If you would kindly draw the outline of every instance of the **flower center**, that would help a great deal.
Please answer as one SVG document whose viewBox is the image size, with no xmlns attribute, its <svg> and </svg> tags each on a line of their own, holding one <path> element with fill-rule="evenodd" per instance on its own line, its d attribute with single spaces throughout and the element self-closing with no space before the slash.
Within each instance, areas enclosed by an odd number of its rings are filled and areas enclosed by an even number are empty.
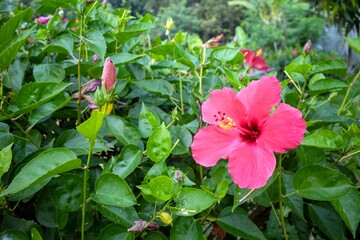
<svg viewBox="0 0 360 240">
<path fill-rule="evenodd" d="M 236 125 L 231 118 L 226 115 L 227 114 L 220 111 L 218 111 L 216 115 L 213 116 L 218 124 L 218 126 L 222 128 L 227 130 L 232 128 L 233 127 L 237 126 Z"/>
<path fill-rule="evenodd" d="M 259 129 L 258 128 L 257 124 L 250 124 L 250 125 L 238 128 L 240 132 L 240 134 L 243 140 L 251 143 L 256 141 L 256 140 L 260 135 L 261 133 Z"/>
</svg>

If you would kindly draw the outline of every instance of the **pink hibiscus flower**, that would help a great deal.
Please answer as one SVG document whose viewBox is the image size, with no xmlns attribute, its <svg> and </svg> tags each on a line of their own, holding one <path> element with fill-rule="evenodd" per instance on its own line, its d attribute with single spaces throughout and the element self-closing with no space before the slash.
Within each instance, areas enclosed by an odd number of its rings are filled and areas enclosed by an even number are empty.
<svg viewBox="0 0 360 240">
<path fill-rule="evenodd" d="M 295 148 L 302 142 L 306 128 L 306 123 L 302 118 L 302 113 L 289 105 L 280 102 L 281 85 L 275 77 L 271 77 L 263 76 L 260 80 L 251 82 L 248 87 L 242 89 L 237 95 L 231 88 L 224 88 L 221 90 L 215 90 L 210 93 L 210 98 L 202 104 L 202 116 L 204 121 L 211 125 L 201 129 L 195 136 L 191 146 L 194 159 L 197 163 L 207 167 L 215 165 L 220 158 L 228 159 L 228 170 L 234 182 L 241 188 L 247 188 L 251 189 L 263 187 L 274 171 L 276 164 L 276 159 L 273 152 L 277 152 L 281 153 L 287 150 Z"/>
<path fill-rule="evenodd" d="M 246 57 L 244 57 L 245 63 L 248 67 L 257 69 L 258 70 L 262 71 L 266 71 L 271 67 L 267 66 L 267 65 L 265 61 L 261 56 L 262 51 L 260 49 L 256 54 L 252 51 L 247 49 L 239 51 Z"/>
</svg>

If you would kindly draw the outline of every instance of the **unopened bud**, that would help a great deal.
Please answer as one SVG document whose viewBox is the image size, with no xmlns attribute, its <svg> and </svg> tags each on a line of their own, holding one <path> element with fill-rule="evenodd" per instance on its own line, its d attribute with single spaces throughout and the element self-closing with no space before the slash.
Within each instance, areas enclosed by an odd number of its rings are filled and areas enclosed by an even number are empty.
<svg viewBox="0 0 360 240">
<path fill-rule="evenodd" d="M 304 46 L 303 50 L 305 54 L 308 54 L 310 52 L 312 45 L 312 41 L 310 40 L 308 40 L 306 44 Z"/>
<path fill-rule="evenodd" d="M 147 222 L 143 220 L 136 220 L 138 221 L 134 221 L 134 225 L 130 228 L 129 227 L 128 232 L 141 232 L 146 228 L 147 224 Z"/>
<path fill-rule="evenodd" d="M 165 27 L 167 30 L 171 30 L 174 26 L 174 22 L 172 18 L 171 17 L 167 19 Z"/>
<path fill-rule="evenodd" d="M 184 180 L 184 175 L 180 170 L 176 170 L 174 174 L 174 180 L 177 182 L 183 182 Z"/>
<path fill-rule="evenodd" d="M 101 76 L 103 86 L 105 86 L 106 90 L 107 93 L 113 85 L 114 87 L 114 85 L 116 81 L 116 69 L 110 58 L 108 58 L 110 57 L 106 58 L 102 74 L 102 78 Z"/>
<path fill-rule="evenodd" d="M 169 213 L 165 212 L 161 212 L 159 215 L 159 217 L 162 223 L 165 223 L 163 224 L 167 225 L 171 224 L 173 219 L 172 220 L 172 216 Z"/>
</svg>

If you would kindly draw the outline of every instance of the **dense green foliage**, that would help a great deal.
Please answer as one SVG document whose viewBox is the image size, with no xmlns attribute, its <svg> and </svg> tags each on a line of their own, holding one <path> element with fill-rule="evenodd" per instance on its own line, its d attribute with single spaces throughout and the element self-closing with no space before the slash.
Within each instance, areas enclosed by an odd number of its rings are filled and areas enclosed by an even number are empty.
<svg viewBox="0 0 360 240">
<path fill-rule="evenodd" d="M 359 239 L 360 203 L 359 188 L 360 170 L 359 73 L 348 75 L 348 67 L 343 59 L 325 59 L 309 49 L 305 52 L 301 51 L 276 73 L 282 85 L 282 101 L 300 110 L 307 123 L 305 138 L 297 149 L 276 155 L 277 167 L 266 185 L 258 189 L 239 188 L 232 180 L 228 172 L 227 161 L 221 160 L 213 167 L 202 167 L 194 162 L 190 148 L 195 133 L 206 124 L 201 120 L 201 105 L 213 90 L 229 86 L 238 92 L 256 78 L 250 76 L 244 66 L 244 57 L 239 50 L 253 46 L 264 47 L 272 41 L 269 36 L 263 37 L 248 25 L 252 41 L 202 47 L 204 42 L 196 35 L 170 29 L 170 35 L 165 35 L 164 21 L 150 14 L 133 16 L 128 8 L 113 8 L 108 4 L 78 0 L 37 0 L 32 2 L 33 7 L 20 10 L 3 9 L 0 30 L 0 168 L 1 185 L 0 200 L 1 212 L 0 239 L 165 239 L 310 239 Z M 83 91 L 96 79 L 100 79 L 107 56 L 111 59 L 117 70 L 114 107 L 110 114 L 90 109 L 85 101 L 95 94 Z M 347 42 L 356 53 L 360 55 L 360 38 L 347 38 Z M 288 41 L 280 38 L 281 44 L 302 44 L 303 38 L 290 34 Z M 288 16 L 287 32 L 273 34 L 298 33 L 293 24 L 297 18 Z M 295 4 L 281 10 L 307 14 L 304 9 Z M 174 9 L 169 6 L 158 6 L 159 15 L 165 9 Z M 51 17 L 43 22 L 39 20 L 40 14 Z M 183 1 L 180 9 L 189 10 Z M 247 14 L 247 19 L 257 19 Z M 211 11 L 205 7 L 208 16 Z"/>
</svg>

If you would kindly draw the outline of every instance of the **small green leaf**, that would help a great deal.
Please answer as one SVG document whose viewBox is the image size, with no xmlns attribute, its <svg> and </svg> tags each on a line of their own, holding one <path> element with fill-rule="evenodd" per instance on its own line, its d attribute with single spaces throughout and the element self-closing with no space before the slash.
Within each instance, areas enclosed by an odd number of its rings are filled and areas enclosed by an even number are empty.
<svg viewBox="0 0 360 240">
<path fill-rule="evenodd" d="M 360 38 L 353 38 L 347 37 L 346 40 L 348 44 L 356 53 L 360 55 Z"/>
<path fill-rule="evenodd" d="M 143 103 L 142 102 L 142 107 L 140 112 L 139 121 L 139 129 L 141 136 L 145 138 L 149 137 L 153 130 L 159 126 L 160 124 L 160 119 L 156 113 L 155 111 L 148 107 Z"/>
<path fill-rule="evenodd" d="M 104 59 L 106 52 L 106 43 L 105 39 L 100 31 L 92 29 L 86 33 L 86 38 L 84 41 L 85 44 L 95 53 L 101 58 L 99 59 Z"/>
<path fill-rule="evenodd" d="M 333 169 L 328 168 L 318 165 L 312 165 L 299 169 L 296 173 L 294 179 L 294 187 L 299 195 L 304 198 L 315 200 L 324 201 L 337 199 L 343 196 L 349 192 L 353 187 L 350 180 L 346 176 L 339 172 Z"/>
<path fill-rule="evenodd" d="M 171 84 L 168 81 L 164 80 L 140 80 L 142 81 L 137 81 L 133 82 L 134 84 L 140 88 L 145 91 L 147 91 L 156 95 L 166 97 L 171 97 L 173 94 L 173 88 Z"/>
<path fill-rule="evenodd" d="M 65 77 L 65 71 L 61 65 L 52 63 L 53 64 L 43 64 L 34 66 L 33 74 L 36 82 L 61 82 Z"/>
<path fill-rule="evenodd" d="M 172 146 L 171 144 L 171 140 L 169 132 L 165 126 L 164 122 L 163 124 L 154 130 L 150 136 L 147 143 L 147 152 L 149 157 L 152 161 L 157 162 L 165 160 L 170 155 Z"/>
<path fill-rule="evenodd" d="M 353 235 L 354 239 L 356 238 L 356 233 L 360 219 L 360 197 L 358 192 L 354 187 L 349 193 L 343 196 L 338 199 L 332 200 L 331 203 L 342 219 L 348 227 Z"/>
<path fill-rule="evenodd" d="M 6 147 L 15 141 L 14 140 L 13 134 L 9 133 L 10 127 L 5 123 L 0 122 L 0 149 L 2 149 Z"/>
<path fill-rule="evenodd" d="M 152 195 L 158 199 L 165 201 L 169 200 L 172 196 L 173 195 L 173 191 L 174 185 L 171 179 L 167 176 L 160 176 L 153 178 L 149 183 L 149 188 L 151 192 Z"/>
<path fill-rule="evenodd" d="M 74 43 L 73 38 L 71 34 L 64 34 L 60 36 L 51 41 L 44 49 L 44 52 L 51 52 L 67 54 L 71 56 L 73 56 L 74 47 Z"/>
<path fill-rule="evenodd" d="M 54 176 L 60 173 L 69 171 L 73 169 L 77 168 L 81 166 L 81 162 L 73 152 L 67 149 L 63 148 L 52 148 L 54 149 L 47 150 L 43 152 L 39 155 L 26 164 L 21 170 L 15 177 L 10 184 L 8 188 L 1 192 L 1 196 L 17 193 L 18 192 L 34 185 L 49 177 Z"/>
<path fill-rule="evenodd" d="M 334 59 L 332 60 L 326 60 L 314 66 L 312 70 L 312 74 L 322 73 L 327 74 L 331 74 L 336 76 L 343 77 L 346 75 L 347 69 L 347 65 L 345 61 L 341 59 Z"/>
<path fill-rule="evenodd" d="M 190 188 L 182 188 L 176 198 L 175 197 L 176 207 L 183 210 L 178 212 L 177 215 L 194 215 L 210 207 L 217 199 L 211 194 L 200 189 Z"/>
<path fill-rule="evenodd" d="M 329 130 L 321 130 L 305 137 L 300 145 L 307 146 L 315 147 L 319 148 L 331 150 L 336 150 L 342 148 L 343 144 L 343 140 L 341 136 L 337 133 Z"/>
<path fill-rule="evenodd" d="M 136 204 L 136 199 L 133 193 L 128 185 L 125 180 L 118 176 L 114 174 L 110 173 L 106 173 L 101 175 L 95 182 L 95 194 L 91 194 L 91 198 L 95 201 L 101 204 L 111 205 L 119 207 L 128 207 Z"/>
<path fill-rule="evenodd" d="M 134 207 L 125 207 L 127 208 L 113 206 L 109 205 L 104 205 L 100 204 L 97 208 L 102 215 L 111 221 L 115 223 L 121 224 L 123 226 L 127 228 L 129 228 L 133 225 L 135 221 L 139 219 L 139 217 Z"/>
<path fill-rule="evenodd" d="M 314 81 L 310 81 L 309 85 L 309 89 L 311 93 L 312 94 L 316 93 L 317 94 L 328 92 L 337 91 L 348 87 L 349 86 L 345 83 L 339 80 L 326 78 L 325 78 Z"/>
<path fill-rule="evenodd" d="M 227 62 L 237 60 L 234 62 L 240 62 L 242 61 L 244 57 L 240 52 L 240 48 L 232 48 L 224 46 L 220 46 L 213 49 L 213 50 L 211 53 L 211 58 L 213 58 L 221 62 Z"/>
<path fill-rule="evenodd" d="M 105 119 L 105 124 L 107 128 L 110 132 L 113 135 L 124 145 L 128 145 L 130 144 L 136 146 L 140 143 L 141 139 L 141 137 L 139 131 L 135 125 L 126 121 L 126 120 L 120 117 L 112 115 L 108 115 Z"/>
<path fill-rule="evenodd" d="M 117 36 L 116 34 L 116 39 L 120 40 L 119 41 L 119 43 L 123 43 L 135 36 L 152 29 L 153 27 L 154 29 L 154 25 L 152 25 L 145 23 L 140 22 L 136 22 L 136 23 L 126 26 L 126 28 L 122 31 L 118 32 Z"/>
<path fill-rule="evenodd" d="M 114 160 L 114 164 L 112 169 L 112 173 L 116 174 L 124 179 L 130 174 L 133 172 L 140 162 L 142 157 L 142 151 L 136 147 L 132 145 L 126 145 L 121 151 L 120 155 Z"/>
<path fill-rule="evenodd" d="M 202 240 L 204 239 L 203 232 L 200 222 L 195 220 L 193 217 L 177 217 L 173 224 L 173 226 L 170 233 L 170 239 L 173 240 L 183 240 L 187 239 L 196 240 Z"/>
<path fill-rule="evenodd" d="M 82 123 L 78 126 L 76 128 L 81 134 L 87 138 L 92 142 L 96 140 L 99 131 L 102 126 L 105 114 L 104 113 L 97 110 L 96 110 L 92 112 L 91 117 L 84 122 Z"/>
<path fill-rule="evenodd" d="M 34 240 L 43 240 L 42 236 L 40 234 L 36 228 L 32 228 L 31 231 L 31 239 Z"/>
<path fill-rule="evenodd" d="M 185 127 L 177 125 L 173 126 L 171 126 L 169 130 L 171 135 L 172 142 L 178 142 L 172 152 L 172 154 L 178 155 L 188 153 L 189 151 L 189 149 L 192 143 L 192 136 L 191 134 Z"/>
<path fill-rule="evenodd" d="M 243 210 L 238 208 L 233 211 L 232 212 L 231 207 L 226 207 L 221 211 L 217 220 L 217 224 L 223 229 L 227 232 L 235 236 L 250 240 L 253 239 L 259 240 L 260 239 L 266 239 L 258 228 L 253 222 L 248 219 L 248 213 Z"/>
<path fill-rule="evenodd" d="M 97 240 L 133 240 L 135 239 L 135 235 L 134 232 L 128 232 L 127 228 L 119 224 L 111 224 L 102 229 L 100 234 L 97 238 Z"/>
<path fill-rule="evenodd" d="M 325 202 L 320 202 L 322 203 L 309 203 L 308 208 L 311 220 L 312 220 L 314 225 L 320 228 L 321 231 L 326 234 L 329 238 L 333 240 L 346 239 L 343 232 L 343 225 L 341 219 L 334 209 L 333 209 L 329 203 Z"/>
<path fill-rule="evenodd" d="M 46 227 L 53 228 L 57 227 L 60 229 L 64 228 L 67 222 L 68 218 L 68 213 L 65 211 L 58 209 L 55 204 L 52 196 L 47 193 L 47 191 L 42 191 L 42 192 L 36 203 L 35 211 L 36 217 L 40 224 Z"/>
<path fill-rule="evenodd" d="M 0 182 L 1 184 L 1 179 L 2 175 L 8 171 L 9 170 L 12 158 L 12 149 L 11 151 L 12 144 L 9 145 L 1 150 L 0 153 Z"/>
</svg>

